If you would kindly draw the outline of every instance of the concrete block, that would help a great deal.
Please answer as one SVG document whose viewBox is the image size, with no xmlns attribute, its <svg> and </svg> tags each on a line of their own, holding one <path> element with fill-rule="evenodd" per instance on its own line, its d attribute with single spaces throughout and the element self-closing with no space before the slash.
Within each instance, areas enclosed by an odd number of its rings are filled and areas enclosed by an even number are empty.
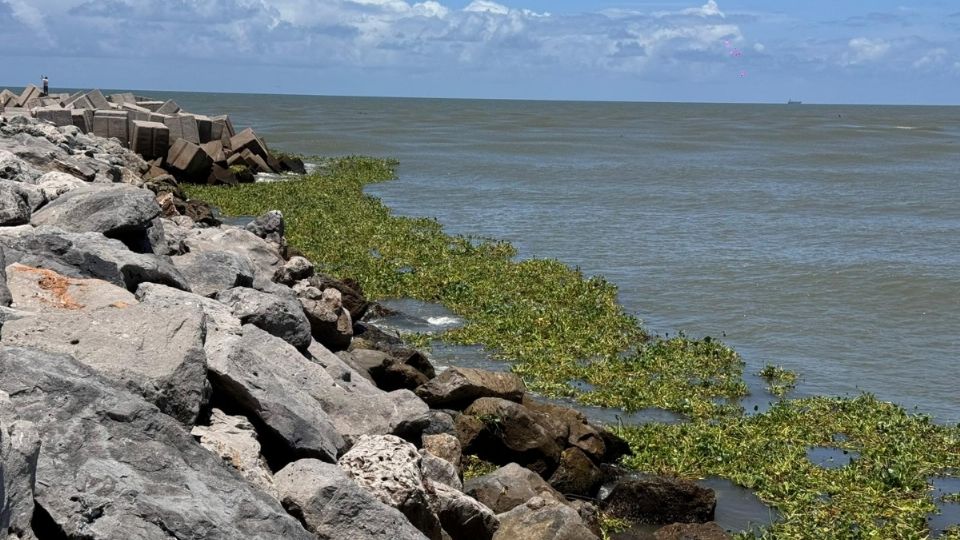
<svg viewBox="0 0 960 540">
<path fill-rule="evenodd" d="M 199 146 L 184 139 L 178 139 L 171 146 L 167 156 L 167 166 L 178 176 L 185 180 L 197 182 L 203 182 L 207 179 L 213 164 L 211 159 Z"/>
<path fill-rule="evenodd" d="M 84 92 L 78 92 L 62 100 L 62 105 L 66 108 L 72 108 L 72 105 L 78 100 L 84 96 Z"/>
<path fill-rule="evenodd" d="M 226 163 L 227 158 L 221 141 L 211 141 L 200 145 L 201 147 L 213 161 L 215 163 Z"/>
<path fill-rule="evenodd" d="M 273 172 L 264 159 L 260 156 L 252 152 L 248 149 L 244 149 L 241 153 L 241 157 L 252 171 L 257 172 L 267 172 L 265 173 Z"/>
<path fill-rule="evenodd" d="M 259 139 L 251 128 L 247 128 L 231 138 L 230 147 L 234 152 L 240 152 L 246 149 L 260 157 L 264 162 L 268 159 L 269 153 L 265 144 L 261 139 Z"/>
<path fill-rule="evenodd" d="M 144 100 L 142 101 L 137 101 L 137 105 L 148 109 L 153 112 L 156 112 L 166 103 L 162 101 L 150 100 Z"/>
<path fill-rule="evenodd" d="M 18 95 L 7 89 L 3 89 L 0 93 L 0 106 L 4 107 L 6 106 L 15 100 L 18 100 Z"/>
<path fill-rule="evenodd" d="M 215 140 L 220 140 L 220 137 L 214 138 L 212 136 L 212 120 L 210 117 L 203 115 L 194 115 L 197 123 L 199 139 L 200 143 L 206 143 Z"/>
<path fill-rule="evenodd" d="M 109 101 L 115 104 L 121 105 L 127 103 L 135 104 L 136 100 L 135 96 L 131 93 L 119 93 L 117 94 L 113 94 L 108 97 Z"/>
<path fill-rule="evenodd" d="M 236 133 L 230 117 L 227 115 L 221 115 L 217 116 L 211 117 L 212 123 L 220 125 L 220 128 L 212 127 L 212 139 L 219 139 L 222 132 L 226 132 L 227 137 L 229 138 L 233 137 Z"/>
<path fill-rule="evenodd" d="M 131 122 L 133 127 L 131 138 L 131 149 L 135 152 L 141 155 L 144 159 L 149 160 L 167 155 L 170 146 L 169 139 L 169 130 L 165 124 L 146 121 L 135 120 Z"/>
<path fill-rule="evenodd" d="M 163 122 L 170 130 L 170 134 L 171 140 L 176 140 L 182 138 L 195 144 L 200 143 L 196 119 L 191 115 L 178 115 L 180 114 L 166 117 Z"/>
<path fill-rule="evenodd" d="M 56 107 L 48 107 L 40 108 L 35 111 L 36 118 L 53 124 L 57 126 L 62 126 L 73 125 L 71 111 L 58 106 Z"/>
<path fill-rule="evenodd" d="M 27 103 L 40 97 L 42 93 L 42 91 L 34 85 L 31 84 L 26 87 L 20 95 L 15 106 L 20 107 L 25 107 Z"/>
<path fill-rule="evenodd" d="M 155 111 L 162 114 L 172 115 L 178 113 L 181 109 L 179 105 L 175 102 L 171 100 L 168 100 L 160 107 Z"/>
<path fill-rule="evenodd" d="M 92 130 L 93 122 L 93 111 L 90 109 L 82 110 L 84 109 L 68 109 L 71 113 L 72 121 L 73 125 L 79 128 L 84 133 L 88 133 Z"/>
<path fill-rule="evenodd" d="M 129 113 L 126 111 L 112 111 L 98 110 L 94 112 L 93 125 L 93 133 L 98 136 L 117 139 L 124 145 L 128 145 L 129 137 Z"/>
<path fill-rule="evenodd" d="M 88 109 L 93 110 L 96 108 L 86 95 L 82 95 L 82 96 L 73 101 L 70 106 L 75 109 Z"/>
<path fill-rule="evenodd" d="M 96 89 L 87 93 L 85 96 L 90 102 L 93 106 L 94 109 L 101 110 L 113 110 L 109 103 L 100 90 Z"/>
</svg>

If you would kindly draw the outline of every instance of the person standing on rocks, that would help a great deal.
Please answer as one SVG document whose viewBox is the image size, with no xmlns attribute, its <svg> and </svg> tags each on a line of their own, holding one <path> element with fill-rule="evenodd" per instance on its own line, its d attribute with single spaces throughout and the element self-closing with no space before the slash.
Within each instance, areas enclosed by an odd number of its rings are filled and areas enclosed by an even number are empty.
<svg viewBox="0 0 960 540">
<path fill-rule="evenodd" d="M 42 75 L 42 97 L 48 97 L 49 93 L 49 83 L 48 79 L 46 75 Z"/>
</svg>

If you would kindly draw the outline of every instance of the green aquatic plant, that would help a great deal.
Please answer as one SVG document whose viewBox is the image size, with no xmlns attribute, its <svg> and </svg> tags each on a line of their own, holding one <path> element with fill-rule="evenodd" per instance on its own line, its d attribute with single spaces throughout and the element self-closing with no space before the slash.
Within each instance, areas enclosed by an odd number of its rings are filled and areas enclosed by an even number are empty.
<svg viewBox="0 0 960 540">
<path fill-rule="evenodd" d="M 778 365 L 767 364 L 758 374 L 759 376 L 767 381 L 767 390 L 773 395 L 777 397 L 783 397 L 791 390 L 795 387 L 798 377 L 796 373 Z"/>
<path fill-rule="evenodd" d="M 397 217 L 377 199 L 363 194 L 364 185 L 393 178 L 396 161 L 353 157 L 321 161 L 317 171 L 299 180 L 228 187 L 184 186 L 190 196 L 213 203 L 228 215 L 257 215 L 276 208 L 285 214 L 289 241 L 327 274 L 357 280 L 372 298 L 405 297 L 442 304 L 468 322 L 438 337 L 459 344 L 480 344 L 510 362 L 531 388 L 543 394 L 571 397 L 585 403 L 633 411 L 654 406 L 683 413 L 691 422 L 674 425 L 652 424 L 620 428 L 636 454 L 625 463 L 642 471 L 695 478 L 714 474 L 755 490 L 762 499 L 775 507 L 780 519 L 761 537 L 792 539 L 851 538 L 924 538 L 927 534 L 925 516 L 934 509 L 926 478 L 960 469 L 960 428 L 934 425 L 929 419 L 865 395 L 856 399 L 818 398 L 780 401 L 765 413 L 746 417 L 735 401 L 748 392 L 742 378 L 744 362 L 735 351 L 713 338 L 650 338 L 617 301 L 616 288 L 601 277 L 589 277 L 554 260 L 515 260 L 516 251 L 508 242 L 447 235 L 435 219 Z M 839 446 L 861 457 L 837 470 L 817 467 L 805 457 L 811 446 Z M 761 374 L 787 392 L 796 381 L 795 373 L 770 365 Z M 491 473 L 496 466 L 465 455 L 465 478 Z M 944 537 L 959 538 L 955 530 Z"/>
<path fill-rule="evenodd" d="M 463 480 L 465 481 L 490 474 L 500 468 L 498 465 L 491 463 L 471 454 L 464 454 L 462 457 L 462 462 Z"/>
<path fill-rule="evenodd" d="M 628 520 L 616 517 L 600 511 L 599 516 L 599 521 L 602 540 L 610 540 L 613 535 L 626 531 L 631 527 L 632 523 Z"/>
</svg>

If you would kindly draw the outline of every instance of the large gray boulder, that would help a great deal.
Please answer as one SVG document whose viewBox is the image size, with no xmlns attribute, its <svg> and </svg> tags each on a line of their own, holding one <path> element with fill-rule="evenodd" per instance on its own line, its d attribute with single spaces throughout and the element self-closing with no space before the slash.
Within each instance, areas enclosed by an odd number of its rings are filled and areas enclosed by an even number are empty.
<svg viewBox="0 0 960 540">
<path fill-rule="evenodd" d="M 30 266 L 50 269 L 62 275 L 78 278 L 95 278 L 104 280 L 132 291 L 141 283 L 152 282 L 186 290 L 189 286 L 168 258 L 149 254 L 134 253 L 118 240 L 109 239 L 98 233 L 69 233 L 53 227 L 29 228 L 0 228 L 0 247 L 4 252 L 6 264 L 17 262 Z"/>
<path fill-rule="evenodd" d="M 416 390 L 417 394 L 432 407 L 458 408 L 463 409 L 479 398 L 494 397 L 517 402 L 521 401 L 526 389 L 522 380 L 516 374 L 495 372 L 477 369 L 454 367 L 446 370 Z"/>
<path fill-rule="evenodd" d="M 235 287 L 249 287 L 253 285 L 254 271 L 249 259 L 242 255 L 228 251 L 193 251 L 182 255 L 172 257 L 172 261 L 187 281 L 192 292 L 204 296 L 211 297 L 222 291 Z"/>
<path fill-rule="evenodd" d="M 553 488 L 536 473 L 517 464 L 509 464 L 489 474 L 468 480 L 464 485 L 464 492 L 499 514 L 510 510 L 535 497 L 554 500 L 560 502 L 565 500 L 563 496 Z"/>
<path fill-rule="evenodd" d="M 86 186 L 87 183 L 76 177 L 67 173 L 56 171 L 52 171 L 42 175 L 35 180 L 33 184 L 40 190 L 47 202 L 55 200 L 64 194 L 75 189 Z"/>
<path fill-rule="evenodd" d="M 34 496 L 37 464 L 41 443 L 36 426 L 31 422 L 20 419 L 7 392 L 0 391 L 0 538 L 7 534 L 14 538 L 32 538 L 31 523 L 34 510 Z"/>
<path fill-rule="evenodd" d="M 312 343 L 310 325 L 299 303 L 295 298 L 269 294 L 245 287 L 236 287 L 217 293 L 216 299 L 231 308 L 233 314 L 245 324 L 252 324 L 289 343 L 299 350 L 306 350 Z"/>
<path fill-rule="evenodd" d="M 30 222 L 31 212 L 31 207 L 22 193 L 16 186 L 15 182 L 0 180 L 0 226 L 9 226 L 22 225 Z"/>
<path fill-rule="evenodd" d="M 276 245 L 265 240 L 246 230 L 225 226 L 218 228 L 202 228 L 192 229 L 184 240 L 185 244 L 190 252 L 203 251 L 229 251 L 246 257 L 250 262 L 254 271 L 254 284 L 270 282 L 277 271 L 283 266 L 284 262 Z"/>
<path fill-rule="evenodd" d="M 243 325 L 241 335 L 226 339 L 216 350 L 207 347 L 209 374 L 215 392 L 239 406 L 243 413 L 260 422 L 274 437 L 279 439 L 293 456 L 300 458 L 315 458 L 331 462 L 335 460 L 347 444 L 314 394 L 327 392 L 332 385 L 322 368 L 313 364 L 289 344 L 252 325 Z"/>
<path fill-rule="evenodd" d="M 50 272 L 12 264 L 7 270 L 15 308 L 42 308 L 32 316 L 6 322 L 2 330 L 4 344 L 36 348 L 51 353 L 68 354 L 105 376 L 139 393 L 162 410 L 186 424 L 191 426 L 210 394 L 203 342 L 206 330 L 204 312 L 198 308 L 156 306 L 139 302 L 126 290 L 98 280 L 75 280 Z M 40 302 L 25 306 L 28 302 Z"/>
<path fill-rule="evenodd" d="M 490 540 L 499 527 L 499 520 L 493 511 L 474 499 L 447 485 L 426 480 L 429 501 L 434 511 L 439 517 L 443 530 L 454 540 Z"/>
<path fill-rule="evenodd" d="M 244 228 L 259 237 L 275 244 L 279 247 L 283 246 L 285 242 L 285 224 L 283 216 L 280 211 L 274 210 L 266 213 L 258 217 Z"/>
<path fill-rule="evenodd" d="M 299 518 L 308 530 L 320 538 L 332 540 L 380 540 L 386 538 L 401 540 L 425 540 L 425 536 L 410 523 L 400 511 L 387 505 L 359 486 L 337 466 L 313 459 L 304 459 L 289 464 L 275 475 L 275 486 L 283 505 L 289 513 Z"/>
<path fill-rule="evenodd" d="M 409 521 L 429 538 L 436 540 L 441 539 L 441 526 L 438 518 L 431 508 L 421 471 L 421 458 L 415 446 L 395 436 L 389 435 L 363 436 L 357 442 L 338 462 L 340 466 L 358 485 L 372 494 L 382 502 L 399 510 L 406 516 Z"/>
<path fill-rule="evenodd" d="M 566 505 L 552 500 L 537 497 L 509 511 L 498 515 L 500 526 L 493 538 L 495 540 L 598 540 L 597 536 L 586 526 L 577 511 Z"/>
<path fill-rule="evenodd" d="M 150 191 L 122 184 L 118 185 L 80 187 L 62 195 L 54 201 L 33 214 L 31 221 L 36 226 L 48 225 L 58 227 L 71 232 L 99 232 L 109 237 L 113 237 L 137 231 L 143 231 L 150 227 L 152 221 L 160 215 L 160 208 Z"/>
<path fill-rule="evenodd" d="M 0 349 L 0 390 L 9 394 L 22 419 L 36 423 L 42 442 L 37 469 L 36 502 L 65 537 L 98 540 L 125 538 L 168 540 L 172 537 L 186 539 L 313 539 L 273 498 L 247 483 L 217 457 L 197 444 L 178 423 L 147 402 L 100 377 L 97 373 L 67 356 L 5 346 Z"/>
</svg>

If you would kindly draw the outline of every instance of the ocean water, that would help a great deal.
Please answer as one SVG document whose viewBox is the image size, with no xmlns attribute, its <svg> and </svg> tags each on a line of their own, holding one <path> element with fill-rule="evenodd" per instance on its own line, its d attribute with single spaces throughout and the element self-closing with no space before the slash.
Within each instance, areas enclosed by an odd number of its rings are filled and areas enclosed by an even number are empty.
<svg viewBox="0 0 960 540">
<path fill-rule="evenodd" d="M 719 336 L 742 353 L 751 371 L 773 362 L 799 372 L 801 380 L 795 395 L 856 395 L 863 391 L 933 415 L 938 422 L 960 423 L 960 135 L 960 107 L 934 107 L 540 102 L 188 94 L 160 93 L 197 112 L 232 114 L 236 126 L 255 126 L 274 147 L 312 155 L 366 154 L 399 158 L 399 179 L 368 189 L 400 214 L 437 217 L 449 232 L 507 239 L 519 247 L 522 257 L 554 257 L 589 274 L 602 274 L 619 286 L 621 303 L 655 333 Z"/>
</svg>

